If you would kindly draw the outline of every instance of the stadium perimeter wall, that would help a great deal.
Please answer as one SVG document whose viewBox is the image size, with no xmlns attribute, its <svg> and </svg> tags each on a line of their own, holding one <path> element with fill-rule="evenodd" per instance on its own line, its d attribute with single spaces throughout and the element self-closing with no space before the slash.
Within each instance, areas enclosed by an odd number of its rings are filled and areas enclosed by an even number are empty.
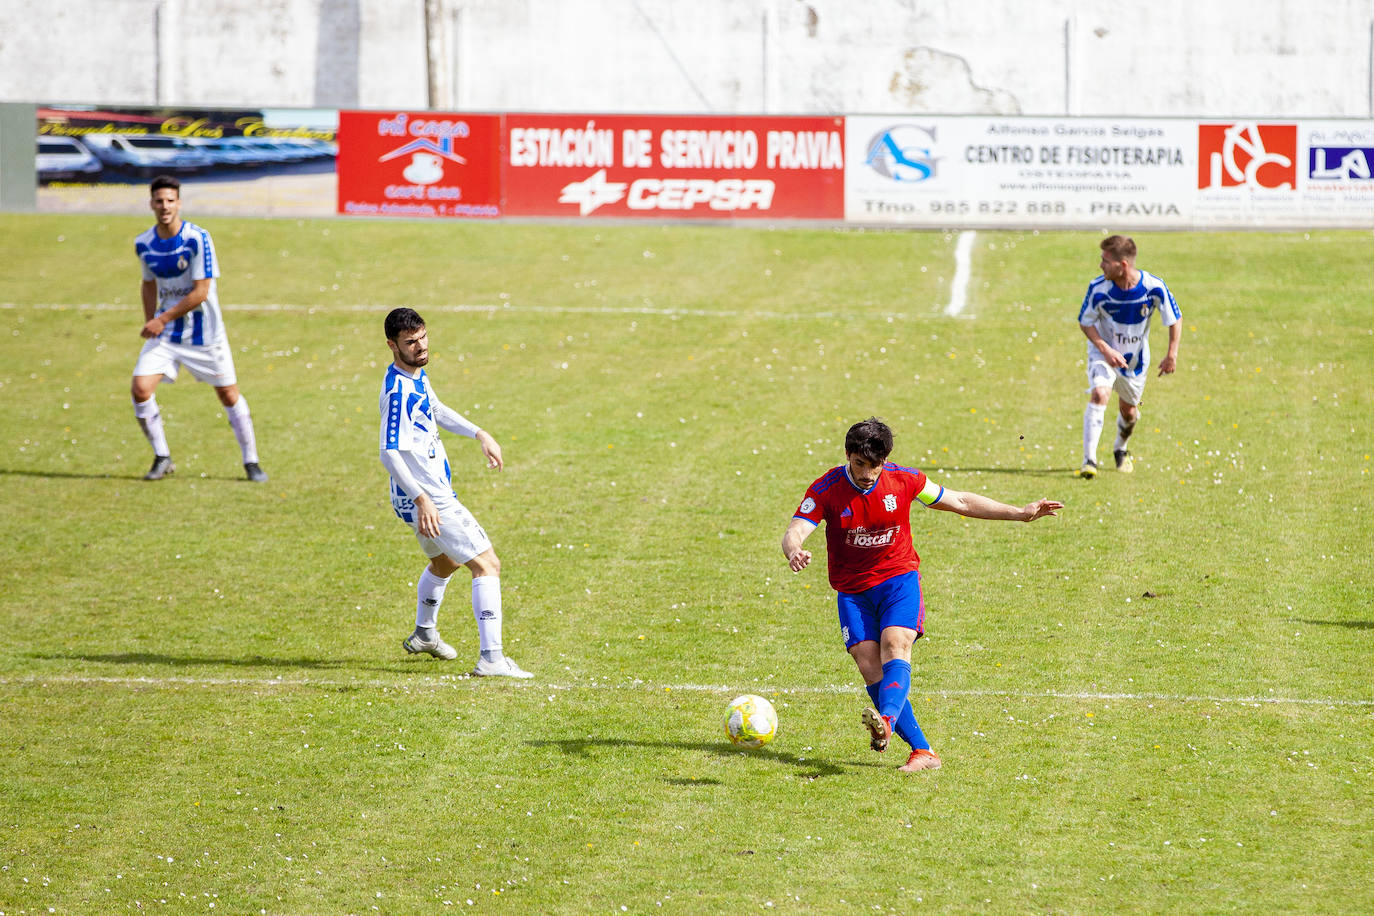
<svg viewBox="0 0 1374 916">
<path fill-rule="evenodd" d="M 1099 0 L 376 0 L 11 0 L 0 5 L 0 101 L 55 101 L 152 106 L 381 108 L 561 112 L 832 115 L 846 112 L 1082 116 L 1374 118 L 1374 0 L 1156 0 L 1147 4 Z"/>
<path fill-rule="evenodd" d="M 167 171 L 185 176 L 188 204 L 199 214 L 492 219 L 510 217 L 577 220 L 798 221 L 929 228 L 1279 228 L 1374 227 L 1374 120 L 1011 117 L 991 115 L 727 116 L 444 112 L 313 109 L 182 109 L 0 104 L 0 204 L 9 209 L 145 213 L 147 177 Z"/>
</svg>

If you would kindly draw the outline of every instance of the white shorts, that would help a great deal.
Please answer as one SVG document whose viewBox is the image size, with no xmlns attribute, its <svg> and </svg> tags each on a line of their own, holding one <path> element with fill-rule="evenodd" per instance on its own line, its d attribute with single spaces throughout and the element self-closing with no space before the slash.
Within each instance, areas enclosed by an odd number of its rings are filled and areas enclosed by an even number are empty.
<svg viewBox="0 0 1374 916">
<path fill-rule="evenodd" d="M 491 549 L 492 545 L 486 533 L 467 509 L 456 500 L 439 508 L 440 534 L 435 538 L 429 538 L 416 531 L 416 539 L 425 555 L 431 559 L 442 553 L 460 565 Z M 411 521 L 412 529 L 417 526 Z"/>
<path fill-rule="evenodd" d="M 1094 346 L 1088 358 L 1087 369 L 1090 393 L 1094 388 L 1109 387 L 1114 390 L 1122 402 L 1133 405 L 1139 405 L 1143 396 L 1147 375 L 1147 371 L 1142 371 L 1140 375 L 1133 377 L 1126 377 L 1109 365 Z"/>
<path fill-rule="evenodd" d="M 227 387 L 237 384 L 235 368 L 230 348 L 226 340 L 207 346 L 170 343 L 160 338 L 153 338 L 144 343 L 133 371 L 135 377 L 141 376 L 162 375 L 167 382 L 174 383 L 180 366 L 185 366 L 197 380 L 219 387 Z"/>
</svg>

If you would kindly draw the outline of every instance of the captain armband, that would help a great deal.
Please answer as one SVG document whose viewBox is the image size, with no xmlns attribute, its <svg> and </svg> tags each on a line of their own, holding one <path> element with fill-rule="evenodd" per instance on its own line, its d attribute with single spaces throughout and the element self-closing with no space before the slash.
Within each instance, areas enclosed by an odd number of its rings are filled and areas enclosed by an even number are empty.
<svg viewBox="0 0 1374 916">
<path fill-rule="evenodd" d="M 927 477 L 924 487 L 917 495 L 917 499 L 926 506 L 931 506 L 937 502 L 944 495 L 944 487 L 937 483 Z"/>
</svg>

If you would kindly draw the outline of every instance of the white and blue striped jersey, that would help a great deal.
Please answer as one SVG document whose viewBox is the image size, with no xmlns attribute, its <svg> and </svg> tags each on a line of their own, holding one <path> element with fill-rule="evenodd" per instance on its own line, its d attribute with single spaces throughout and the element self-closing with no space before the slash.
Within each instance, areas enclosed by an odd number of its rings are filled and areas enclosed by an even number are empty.
<svg viewBox="0 0 1374 916">
<path fill-rule="evenodd" d="M 415 482 L 433 501 L 438 509 L 457 501 L 451 485 L 451 470 L 439 431 L 436 415 L 439 402 L 423 369 L 414 376 L 407 375 L 392 363 L 387 370 L 380 398 L 380 449 L 395 450 Z M 407 522 L 414 522 L 414 494 L 406 493 L 393 478 L 389 478 L 391 501 L 396 514 Z"/>
<path fill-rule="evenodd" d="M 1173 296 L 1162 279 L 1144 271 L 1140 271 L 1140 280 L 1133 288 L 1124 290 L 1103 276 L 1099 276 L 1090 283 L 1079 313 L 1079 325 L 1096 327 L 1105 342 L 1122 354 L 1127 366 L 1116 370 L 1121 376 L 1138 377 L 1150 364 L 1148 334 L 1151 317 L 1158 310 L 1165 328 L 1181 321 L 1181 313 Z M 1090 361 L 1097 352 L 1096 346 L 1089 340 L 1088 354 Z"/>
<path fill-rule="evenodd" d="M 170 238 L 161 238 L 153 226 L 135 239 L 135 252 L 142 266 L 143 280 L 156 282 L 158 301 L 154 315 L 160 314 L 173 306 L 193 290 L 195 280 L 211 279 L 207 300 L 189 313 L 170 322 L 158 337 L 170 343 L 209 346 L 221 343 L 226 339 L 214 278 L 221 275 L 210 234 L 202 228 L 188 221 L 183 221 L 180 230 Z"/>
</svg>

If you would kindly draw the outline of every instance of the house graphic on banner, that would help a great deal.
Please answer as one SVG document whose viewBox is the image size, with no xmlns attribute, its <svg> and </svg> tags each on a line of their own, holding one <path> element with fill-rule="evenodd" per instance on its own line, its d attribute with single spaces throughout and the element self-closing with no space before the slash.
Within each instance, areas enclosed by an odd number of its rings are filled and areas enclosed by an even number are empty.
<svg viewBox="0 0 1374 916">
<path fill-rule="evenodd" d="M 466 164 L 468 160 L 452 151 L 452 137 L 444 137 L 437 142 L 427 137 L 413 140 L 379 157 L 378 162 L 387 162 L 407 155 L 411 155 L 411 161 L 402 172 L 405 179 L 413 184 L 422 185 L 434 184 L 444 178 L 443 161 L 447 160 L 460 165 Z"/>
</svg>

